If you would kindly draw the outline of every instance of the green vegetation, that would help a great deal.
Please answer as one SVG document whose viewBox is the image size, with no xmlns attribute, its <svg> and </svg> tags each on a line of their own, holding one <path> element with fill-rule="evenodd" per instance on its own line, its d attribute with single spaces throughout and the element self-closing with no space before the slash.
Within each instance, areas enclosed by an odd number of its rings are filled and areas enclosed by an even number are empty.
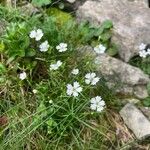
<svg viewBox="0 0 150 150">
<path fill-rule="evenodd" d="M 5 32 L 0 38 L 0 52 L 1 56 L 0 71 L 0 98 L 1 104 L 0 109 L 1 115 L 0 122 L 0 147 L 5 150 L 10 149 L 20 150 L 21 149 L 47 150 L 56 149 L 103 149 L 114 148 L 115 138 L 115 133 L 112 129 L 114 124 L 108 125 L 112 121 L 109 118 L 112 112 L 108 109 L 116 106 L 117 102 L 115 97 L 107 87 L 103 78 L 100 75 L 100 81 L 95 85 L 87 85 L 85 82 L 85 75 L 91 72 L 95 72 L 95 67 L 90 56 L 86 56 L 82 57 L 78 49 L 81 46 L 95 43 L 95 45 L 102 40 L 105 45 L 109 44 L 110 35 L 106 35 L 106 31 L 109 32 L 112 27 L 112 23 L 109 21 L 104 22 L 104 23 L 100 29 L 91 27 L 86 23 L 79 25 L 72 19 L 66 20 L 61 24 L 55 15 L 48 16 L 46 14 L 30 17 L 22 15 L 17 11 L 9 10 L 0 6 L 0 17 L 4 19 L 8 24 Z M 106 103 L 106 107 L 103 111 L 99 112 L 90 109 L 90 99 L 97 96 L 101 96 Z M 76 80 L 82 88 L 82 92 L 79 92 L 77 97 L 71 96 L 67 94 L 67 85 L 70 84 L 72 85 Z M 40 28 L 44 35 L 38 40 L 36 40 L 37 37 L 31 38 L 31 31 L 36 31 Z M 67 50 L 63 52 L 59 52 L 56 48 L 62 42 L 67 44 Z M 51 70 L 50 65 L 55 64 L 59 59 L 63 64 L 56 70 Z M 46 41 L 49 43 L 48 47 L 45 52 L 40 49 L 41 43 Z M 74 76 L 71 72 L 74 68 L 79 68 L 79 74 Z"/>
</svg>

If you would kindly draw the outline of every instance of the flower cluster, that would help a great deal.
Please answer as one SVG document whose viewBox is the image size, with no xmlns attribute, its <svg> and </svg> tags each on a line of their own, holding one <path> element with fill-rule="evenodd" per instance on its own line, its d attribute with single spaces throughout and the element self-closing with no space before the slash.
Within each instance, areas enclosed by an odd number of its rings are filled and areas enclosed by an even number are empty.
<svg viewBox="0 0 150 150">
<path fill-rule="evenodd" d="M 139 47 L 140 52 L 139 50 L 139 56 L 143 58 L 146 58 L 149 54 L 150 56 L 150 49 L 149 47 L 146 51 L 146 44 L 142 43 L 141 43 Z"/>
<path fill-rule="evenodd" d="M 36 29 L 38 30 L 33 30 L 31 31 L 29 36 L 31 37 L 29 38 L 32 38 L 36 40 L 36 41 L 40 41 L 44 34 L 42 30 L 40 29 Z M 46 42 L 41 43 L 39 47 L 39 49 L 41 52 L 45 52 L 48 51 L 49 47 L 50 47 L 48 43 L 48 41 L 44 41 Z"/>
<path fill-rule="evenodd" d="M 66 87 L 67 87 L 66 94 L 69 96 L 77 97 L 83 91 L 83 87 L 81 86 L 79 82 L 75 81 L 74 80 L 73 84 L 67 84 Z M 91 104 L 90 108 L 99 112 L 100 112 L 104 109 L 105 103 L 100 96 L 98 96 L 96 97 L 91 99 Z M 87 73 L 85 76 L 85 83 L 89 85 L 95 85 L 99 82 L 100 78 L 95 75 L 97 74 L 93 72 L 91 73 Z M 35 41 L 40 41 L 44 35 L 42 30 L 41 29 L 37 29 L 30 32 L 30 38 L 37 40 Z M 47 52 L 50 46 L 47 40 L 43 42 L 39 45 L 39 50 L 42 52 Z M 65 43 L 60 43 L 60 44 L 56 46 L 56 50 L 58 50 L 58 52 L 62 52 L 60 53 L 67 51 L 67 46 L 69 46 Z M 61 67 L 63 63 L 62 64 L 61 60 L 56 61 L 56 63 L 50 64 L 50 71 L 59 69 L 60 65 Z M 94 48 L 94 51 L 99 54 L 103 54 L 107 48 L 102 45 L 101 44 Z M 78 68 L 74 68 L 71 72 L 71 74 L 76 75 L 80 74 L 79 73 L 79 69 Z M 22 72 L 19 76 L 20 79 L 23 80 L 27 77 L 27 74 L 24 72 Z M 35 89 L 33 89 L 32 93 L 33 92 L 35 95 L 38 91 Z M 49 102 L 52 103 L 52 101 Z"/>
</svg>

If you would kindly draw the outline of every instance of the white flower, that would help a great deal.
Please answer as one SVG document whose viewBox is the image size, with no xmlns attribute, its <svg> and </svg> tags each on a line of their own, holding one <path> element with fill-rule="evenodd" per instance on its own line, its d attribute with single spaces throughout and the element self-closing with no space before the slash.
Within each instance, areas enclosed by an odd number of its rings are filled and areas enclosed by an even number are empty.
<svg viewBox="0 0 150 150">
<path fill-rule="evenodd" d="M 106 49 L 106 47 L 101 44 L 97 46 L 94 48 L 94 50 L 97 54 L 101 54 L 105 53 Z"/>
<path fill-rule="evenodd" d="M 57 64 L 51 64 L 50 66 L 50 70 L 57 70 L 62 64 L 63 63 L 59 60 L 55 63 Z"/>
<path fill-rule="evenodd" d="M 67 49 L 67 44 L 65 43 L 60 43 L 57 47 L 56 45 L 56 49 L 60 52 L 65 52 Z"/>
<path fill-rule="evenodd" d="M 75 75 L 77 75 L 79 73 L 79 69 L 73 69 L 71 73 Z"/>
<path fill-rule="evenodd" d="M 46 52 L 50 46 L 49 47 L 48 41 L 46 41 L 42 43 L 39 47 L 41 52 Z"/>
<path fill-rule="evenodd" d="M 33 89 L 32 91 L 35 95 L 38 91 L 36 89 Z"/>
<path fill-rule="evenodd" d="M 139 50 L 141 51 L 145 49 L 146 48 L 146 44 L 142 43 L 139 45 Z"/>
<path fill-rule="evenodd" d="M 147 55 L 150 55 L 150 48 L 148 48 L 147 51 Z"/>
<path fill-rule="evenodd" d="M 144 50 L 140 50 L 142 51 L 139 51 L 139 56 L 143 58 L 146 58 L 147 54 L 148 53 Z"/>
<path fill-rule="evenodd" d="M 96 111 L 100 112 L 104 109 L 105 103 L 105 102 L 100 96 L 96 96 L 96 97 L 91 99 L 90 101 L 91 103 L 90 107 L 92 110 L 96 110 Z"/>
<path fill-rule="evenodd" d="M 36 41 L 38 41 L 42 38 L 43 34 L 43 31 L 40 29 L 36 29 L 38 30 L 33 30 L 31 31 L 29 36 L 31 37 L 29 38 L 35 38 Z"/>
<path fill-rule="evenodd" d="M 27 76 L 25 72 L 21 72 L 23 73 L 20 73 L 19 78 L 22 80 L 24 80 Z"/>
<path fill-rule="evenodd" d="M 67 84 L 67 95 L 71 96 L 72 94 L 75 98 L 76 97 L 78 96 L 81 91 L 82 93 L 82 88 L 79 84 L 78 82 L 74 82 L 73 85 L 69 84 Z"/>
<path fill-rule="evenodd" d="M 98 76 L 97 78 L 95 73 L 87 73 L 85 76 L 86 80 L 85 78 L 85 83 L 87 84 L 96 85 L 96 84 L 100 79 Z"/>
</svg>

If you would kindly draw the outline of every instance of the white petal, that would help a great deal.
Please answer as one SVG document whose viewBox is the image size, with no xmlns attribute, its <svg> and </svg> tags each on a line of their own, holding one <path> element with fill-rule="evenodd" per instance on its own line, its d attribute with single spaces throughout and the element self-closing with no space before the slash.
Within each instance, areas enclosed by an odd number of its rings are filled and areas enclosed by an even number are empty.
<svg viewBox="0 0 150 150">
<path fill-rule="evenodd" d="M 35 38 L 36 36 L 36 31 L 34 29 L 33 31 L 31 31 L 29 36 L 31 37 L 29 38 Z"/>
<path fill-rule="evenodd" d="M 92 98 L 90 101 L 92 104 L 96 104 L 96 98 Z"/>
<path fill-rule="evenodd" d="M 71 84 L 67 84 L 67 89 L 73 90 L 73 86 Z"/>
<path fill-rule="evenodd" d="M 59 59 L 57 62 L 58 67 L 59 67 L 63 64 L 62 63 Z"/>
<path fill-rule="evenodd" d="M 90 107 L 92 110 L 96 110 L 97 106 L 95 104 L 91 104 Z"/>
<path fill-rule="evenodd" d="M 85 76 L 85 78 L 89 79 L 91 77 L 91 73 L 87 73 Z"/>
<path fill-rule="evenodd" d="M 73 91 L 68 89 L 67 91 L 67 95 L 71 96 L 73 92 Z"/>
<path fill-rule="evenodd" d="M 96 96 L 95 99 L 96 103 L 98 103 L 103 99 L 99 96 Z"/>
<path fill-rule="evenodd" d="M 42 38 L 43 34 L 42 30 L 40 29 L 38 29 L 36 33 L 36 35 L 35 40 L 38 41 Z"/>
<path fill-rule="evenodd" d="M 93 78 L 97 75 L 95 73 L 91 73 L 91 78 Z"/>
<path fill-rule="evenodd" d="M 146 44 L 142 43 L 141 43 L 139 47 L 140 50 L 144 50 L 146 48 Z"/>
<path fill-rule="evenodd" d="M 96 85 L 96 84 L 100 79 L 101 78 L 97 77 L 93 79 L 91 83 L 91 85 Z"/>
<path fill-rule="evenodd" d="M 75 97 L 77 97 L 79 95 L 77 91 L 76 93 L 74 90 L 73 95 Z"/>
<path fill-rule="evenodd" d="M 89 79 L 85 79 L 85 83 L 88 84 L 90 84 L 91 81 Z"/>
<path fill-rule="evenodd" d="M 77 89 L 76 87 L 76 91 L 80 93 L 81 91 L 82 93 L 82 87 L 78 87 Z"/>
<path fill-rule="evenodd" d="M 105 108 L 103 107 L 97 107 L 97 111 L 100 112 Z"/>
<path fill-rule="evenodd" d="M 105 106 L 105 100 L 104 102 L 103 100 L 99 102 L 98 106 Z"/>
<path fill-rule="evenodd" d="M 79 83 L 77 81 L 73 83 L 73 86 L 76 90 L 76 88 L 80 87 Z"/>
</svg>

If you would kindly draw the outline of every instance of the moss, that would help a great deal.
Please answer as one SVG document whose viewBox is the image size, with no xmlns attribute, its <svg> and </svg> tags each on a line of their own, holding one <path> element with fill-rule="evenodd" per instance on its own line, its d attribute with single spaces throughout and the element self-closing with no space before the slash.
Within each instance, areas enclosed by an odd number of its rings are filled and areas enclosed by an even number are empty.
<svg viewBox="0 0 150 150">
<path fill-rule="evenodd" d="M 71 20 L 73 21 L 74 20 L 72 16 L 68 13 L 62 11 L 56 8 L 50 8 L 47 10 L 47 14 L 50 16 L 56 17 L 54 18 L 56 19 L 58 24 L 61 25 L 65 24 L 66 23 Z"/>
</svg>

